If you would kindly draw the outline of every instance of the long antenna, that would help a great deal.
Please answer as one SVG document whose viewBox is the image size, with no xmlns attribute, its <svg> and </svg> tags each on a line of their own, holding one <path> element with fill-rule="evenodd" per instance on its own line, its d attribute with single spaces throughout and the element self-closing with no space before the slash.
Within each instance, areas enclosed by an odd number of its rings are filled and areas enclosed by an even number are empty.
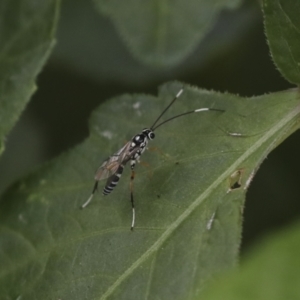
<svg viewBox="0 0 300 300">
<path fill-rule="evenodd" d="M 205 111 L 218 111 L 222 112 L 226 111 L 221 109 L 205 108 L 200 108 L 195 110 L 186 112 L 172 117 L 160 123 L 155 127 L 152 126 L 151 128 L 153 131 L 159 127 L 167 122 L 168 122 L 174 119 L 188 114 L 200 112 Z M 172 104 L 176 98 L 170 103 Z M 168 108 L 170 106 L 169 104 Z M 154 124 L 155 125 L 156 121 Z"/>
<path fill-rule="evenodd" d="M 154 127 L 159 120 L 171 106 L 175 101 L 178 97 L 179 98 L 183 91 L 183 87 L 182 89 L 180 89 L 176 96 L 174 98 L 171 102 L 163 111 L 159 116 L 154 123 L 150 128 L 150 129 L 154 130 Z M 155 127 L 156 129 L 159 125 Z"/>
</svg>

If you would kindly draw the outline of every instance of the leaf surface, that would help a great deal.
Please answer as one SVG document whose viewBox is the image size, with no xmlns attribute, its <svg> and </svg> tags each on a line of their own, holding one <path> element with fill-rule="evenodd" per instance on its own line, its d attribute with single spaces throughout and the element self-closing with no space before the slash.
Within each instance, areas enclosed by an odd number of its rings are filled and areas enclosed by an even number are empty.
<svg viewBox="0 0 300 300">
<path fill-rule="evenodd" d="M 2 0 L 0 6 L 0 87 L 0 155 L 3 151 L 5 138 L 16 122 L 35 90 L 36 90 L 35 81 L 38 74 L 44 65 L 54 45 L 54 37 L 58 15 L 59 1 L 50 0 L 44 1 L 39 1 L 31 0 L 27 1 L 19 0 Z"/>
<path fill-rule="evenodd" d="M 265 25 L 268 41 L 273 59 L 279 70 L 286 79 L 292 83 L 299 85 L 300 81 L 300 20 L 299 16 L 300 12 L 300 1 L 296 0 L 263 0 L 263 9 L 265 17 Z"/>
<path fill-rule="evenodd" d="M 110 1 L 94 0 L 96 5 L 100 12 L 110 17 L 116 28 L 131 51 L 137 58 L 145 63 L 158 67 L 167 67 L 178 63 L 191 53 L 212 27 L 221 9 L 225 7 L 235 7 L 241 2 L 238 0 L 204 0 L 198 1 L 194 0 L 160 1 L 154 0 L 148 1 L 132 0 L 120 1 L 114 0 Z"/>
<path fill-rule="evenodd" d="M 212 92 L 186 86 L 183 94 L 170 109 L 164 119 L 195 108 L 210 107 L 225 109 L 227 112 L 203 112 L 183 117 L 165 124 L 157 129 L 155 140 L 148 146 L 159 147 L 158 151 L 146 151 L 141 158 L 151 167 L 137 166 L 134 192 L 136 207 L 136 229 L 130 232 L 131 212 L 129 188 L 130 174 L 128 165 L 116 189 L 108 196 L 102 196 L 100 191 L 89 206 L 83 210 L 79 208 L 89 196 L 93 186 L 93 174 L 102 161 L 115 152 L 128 140 L 142 129 L 150 126 L 183 85 L 176 82 L 162 86 L 158 98 L 146 95 L 125 95 L 108 101 L 93 113 L 90 124 L 91 135 L 85 142 L 42 167 L 35 173 L 15 185 L 3 197 L 0 210 L 0 299 L 7 299 L 57 299 L 188 299 L 198 295 L 208 280 L 220 271 L 234 266 L 238 258 L 245 193 L 259 165 L 271 150 L 300 125 L 296 122 L 300 111 L 298 92 L 294 90 L 247 99 L 232 95 Z M 106 183 L 101 180 L 100 190 Z M 230 186 L 238 188 L 230 191 Z"/>
<path fill-rule="evenodd" d="M 284 229 L 261 241 L 247 256 L 242 262 L 240 269 L 223 276 L 216 282 L 208 288 L 205 294 L 199 299 L 212 300 L 226 299 L 239 300 L 260 300 L 271 299 L 275 300 L 288 299 L 295 300 L 300 298 L 300 290 L 299 286 L 300 268 L 299 254 L 300 248 L 299 235 L 300 225 L 299 222 Z"/>
</svg>

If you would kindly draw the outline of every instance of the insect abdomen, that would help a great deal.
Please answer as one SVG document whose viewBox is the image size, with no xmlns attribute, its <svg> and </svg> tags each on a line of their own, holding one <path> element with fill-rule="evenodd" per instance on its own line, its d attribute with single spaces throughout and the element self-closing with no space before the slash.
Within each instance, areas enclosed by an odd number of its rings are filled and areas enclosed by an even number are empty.
<svg viewBox="0 0 300 300">
<path fill-rule="evenodd" d="M 117 170 L 115 174 L 109 179 L 106 185 L 103 190 L 103 195 L 109 195 L 107 194 L 111 193 L 118 183 L 121 176 L 123 172 L 124 166 L 125 165 L 120 165 Z"/>
</svg>

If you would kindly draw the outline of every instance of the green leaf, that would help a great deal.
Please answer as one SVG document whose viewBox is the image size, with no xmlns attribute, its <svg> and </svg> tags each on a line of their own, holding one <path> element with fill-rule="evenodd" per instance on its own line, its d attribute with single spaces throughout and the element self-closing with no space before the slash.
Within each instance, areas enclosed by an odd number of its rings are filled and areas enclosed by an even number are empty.
<svg viewBox="0 0 300 300">
<path fill-rule="evenodd" d="M 210 107 L 225 109 L 227 112 L 203 112 L 183 117 L 165 124 L 157 129 L 155 139 L 150 146 L 159 147 L 160 151 L 144 153 L 142 158 L 150 167 L 137 166 L 134 193 L 136 208 L 136 229 L 130 232 L 131 212 L 129 188 L 130 173 L 128 165 L 114 192 L 105 198 L 98 192 L 89 206 L 83 210 L 79 208 L 87 199 L 92 189 L 94 172 L 104 159 L 118 150 L 123 143 L 146 126 L 150 126 L 183 85 L 179 83 L 169 83 L 160 88 L 159 99 L 145 95 L 126 95 L 110 100 L 93 113 L 90 124 L 91 136 L 82 144 L 62 155 L 13 187 L 4 196 L 0 206 L 0 299 L 7 299 L 65 299 L 187 299 L 197 295 L 209 279 L 222 270 L 230 268 L 236 264 L 240 242 L 243 204 L 245 193 L 256 170 L 268 153 L 286 136 L 296 129 L 300 110 L 297 91 L 293 90 L 249 99 L 202 90 L 188 86 L 164 118 L 197 108 Z M 229 135 L 228 132 L 242 134 L 242 136 Z M 100 187 L 104 187 L 105 181 L 100 181 Z M 230 190 L 230 186 L 235 186 L 236 190 Z"/>
<path fill-rule="evenodd" d="M 223 275 L 217 282 L 209 286 L 205 294 L 199 299 L 210 300 L 226 299 L 237 300 L 263 300 L 268 299 L 277 300 L 288 299 L 293 300 L 300 299 L 299 276 L 300 278 L 300 263 L 299 259 L 300 245 L 299 236 L 300 222 L 282 230 L 263 240 L 252 250 L 241 264 L 240 270 Z"/>
<path fill-rule="evenodd" d="M 300 20 L 299 16 L 300 12 L 300 0 L 263 0 L 263 9 L 265 17 L 265 27 L 269 45 L 270 47 L 272 56 L 275 63 L 282 75 L 289 81 L 298 85 L 300 82 Z"/>
<path fill-rule="evenodd" d="M 110 1 L 94 0 L 99 11 L 105 15 L 109 16 L 120 34 L 134 56 L 143 62 L 156 67 L 168 67 L 179 63 L 189 54 L 194 50 L 214 24 L 221 9 L 225 7 L 235 8 L 241 1 L 237 0 L 207 0 L 197 1 L 193 0 L 161 1 L 154 0 L 150 1 L 131 0 L 121 1 L 114 0 Z"/>
<path fill-rule="evenodd" d="M 3 151 L 5 138 L 16 122 L 32 95 L 36 89 L 35 82 L 36 78 L 46 61 L 54 45 L 54 37 L 58 15 L 59 1 L 50 0 L 44 1 L 26 0 L 2 0 L 0 6 L 0 87 L 0 155 Z"/>
<path fill-rule="evenodd" d="M 141 63 L 133 58 L 126 48 L 112 24 L 106 17 L 98 14 L 92 2 L 79 0 L 64 0 L 62 4 L 62 13 L 58 33 L 59 46 L 55 48 L 53 55 L 53 61 L 58 65 L 63 65 L 63 69 L 82 76 L 106 83 L 109 82 L 117 82 L 139 88 L 147 86 L 151 83 L 156 82 L 159 77 L 159 82 L 164 82 L 176 78 L 181 78 L 182 74 L 188 74 L 191 70 L 200 69 L 205 65 L 206 66 L 216 59 L 228 52 L 235 44 L 235 47 L 241 43 L 241 39 L 245 39 L 248 35 L 257 19 L 260 9 L 256 3 L 252 2 L 244 5 L 234 12 L 230 11 L 222 14 L 213 30 L 188 58 L 184 63 L 167 70 L 155 69 Z"/>
</svg>

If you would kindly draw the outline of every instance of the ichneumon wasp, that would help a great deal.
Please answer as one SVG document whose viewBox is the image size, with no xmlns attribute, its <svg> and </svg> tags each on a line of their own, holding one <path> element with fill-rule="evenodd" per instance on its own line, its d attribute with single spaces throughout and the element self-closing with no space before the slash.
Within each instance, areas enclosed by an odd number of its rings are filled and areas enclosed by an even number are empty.
<svg viewBox="0 0 300 300">
<path fill-rule="evenodd" d="M 167 107 L 162 112 L 158 117 L 150 128 L 146 128 L 136 135 L 119 150 L 111 156 L 107 158 L 97 170 L 95 176 L 95 183 L 91 194 L 87 201 L 82 206 L 83 209 L 89 204 L 93 197 L 96 190 L 97 190 L 99 181 L 102 180 L 107 179 L 105 186 L 103 190 L 103 195 L 107 195 L 111 193 L 118 183 L 123 172 L 125 165 L 130 161 L 131 170 L 130 189 L 132 212 L 132 217 L 131 230 L 133 230 L 135 223 L 135 210 L 133 194 L 133 182 L 135 175 L 134 169 L 137 161 L 138 163 L 141 156 L 146 149 L 149 141 L 154 139 L 155 137 L 154 131 L 162 125 L 174 119 L 185 115 L 205 111 L 217 111 L 224 112 L 224 110 L 211 108 L 202 108 L 182 113 L 183 114 L 176 115 L 158 124 L 157 123 L 172 105 L 180 96 L 183 92 L 183 87 L 176 95 Z"/>
</svg>

